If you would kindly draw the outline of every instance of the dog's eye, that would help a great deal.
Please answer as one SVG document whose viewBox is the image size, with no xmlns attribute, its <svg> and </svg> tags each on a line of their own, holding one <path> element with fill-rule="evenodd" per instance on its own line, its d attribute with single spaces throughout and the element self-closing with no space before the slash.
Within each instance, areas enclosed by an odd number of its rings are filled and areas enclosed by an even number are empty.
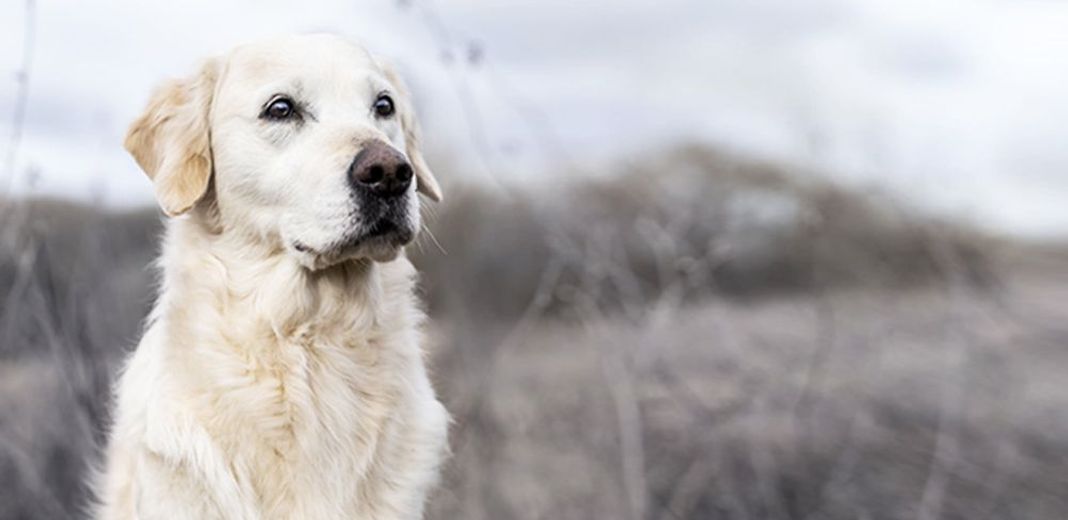
<svg viewBox="0 0 1068 520">
<path fill-rule="evenodd" d="M 273 120 L 287 120 L 291 118 L 296 114 L 296 110 L 293 101 L 288 98 L 281 97 L 273 100 L 266 106 L 261 117 Z"/>
<path fill-rule="evenodd" d="M 394 102 L 390 96 L 383 94 L 378 97 L 373 106 L 376 117 L 385 118 L 392 116 L 394 114 L 395 110 Z"/>
</svg>

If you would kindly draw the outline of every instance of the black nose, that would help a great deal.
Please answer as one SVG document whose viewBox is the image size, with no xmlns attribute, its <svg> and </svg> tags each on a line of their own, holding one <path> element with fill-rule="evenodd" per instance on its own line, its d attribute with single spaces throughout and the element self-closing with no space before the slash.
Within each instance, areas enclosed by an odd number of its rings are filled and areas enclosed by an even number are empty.
<svg viewBox="0 0 1068 520">
<path fill-rule="evenodd" d="M 348 173 L 350 181 L 356 186 L 368 189 L 374 194 L 384 197 L 394 197 L 406 192 L 411 183 L 413 171 L 410 165 L 402 154 L 387 143 L 380 141 L 371 141 L 357 154 L 350 166 Z"/>
</svg>

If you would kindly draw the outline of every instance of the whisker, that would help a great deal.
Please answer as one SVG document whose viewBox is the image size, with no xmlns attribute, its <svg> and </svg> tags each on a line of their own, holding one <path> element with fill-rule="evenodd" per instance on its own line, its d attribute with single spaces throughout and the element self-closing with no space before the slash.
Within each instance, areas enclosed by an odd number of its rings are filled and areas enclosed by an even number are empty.
<svg viewBox="0 0 1068 520">
<path fill-rule="evenodd" d="M 430 239 L 437 248 L 443 255 L 448 256 L 448 252 L 444 249 L 431 230 L 423 223 L 422 229 Z"/>
</svg>

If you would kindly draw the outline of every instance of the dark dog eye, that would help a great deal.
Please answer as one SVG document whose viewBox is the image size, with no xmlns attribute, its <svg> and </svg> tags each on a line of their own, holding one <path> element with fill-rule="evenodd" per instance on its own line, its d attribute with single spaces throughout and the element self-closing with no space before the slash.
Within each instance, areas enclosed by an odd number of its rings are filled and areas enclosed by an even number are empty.
<svg viewBox="0 0 1068 520">
<path fill-rule="evenodd" d="M 392 116 L 396 110 L 392 98 L 382 93 L 377 99 L 374 104 L 374 110 L 377 117 L 384 118 Z"/>
<path fill-rule="evenodd" d="M 293 101 L 288 98 L 281 97 L 271 101 L 264 110 L 262 117 L 274 120 L 286 120 L 291 118 L 296 114 L 296 110 Z"/>
</svg>

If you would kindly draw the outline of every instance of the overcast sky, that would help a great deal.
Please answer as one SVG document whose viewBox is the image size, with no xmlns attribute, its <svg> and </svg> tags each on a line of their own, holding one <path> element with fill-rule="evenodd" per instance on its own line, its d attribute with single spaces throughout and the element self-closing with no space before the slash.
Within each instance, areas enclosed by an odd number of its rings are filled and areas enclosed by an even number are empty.
<svg viewBox="0 0 1068 520">
<path fill-rule="evenodd" d="M 0 190 L 100 199 L 114 205 L 151 204 L 151 187 L 120 147 L 122 133 L 159 80 L 192 72 L 198 60 L 245 41 L 286 32 L 327 31 L 351 36 L 398 63 L 416 92 L 429 146 L 463 165 L 470 178 L 500 177 L 502 182 L 533 182 L 565 171 L 555 163 L 563 159 L 588 164 L 649 154 L 670 143 L 699 141 L 822 170 L 845 182 L 885 189 L 926 210 L 953 215 L 1002 230 L 1033 235 L 1068 235 L 1068 34 L 1068 3 L 1049 1 L 879 0 L 529 1 L 425 0 L 293 2 L 271 1 L 37 1 L 29 103 L 13 180 L 0 170 Z M 10 0 L 0 24 L 0 125 L 6 157 L 26 25 L 25 4 Z"/>
</svg>

